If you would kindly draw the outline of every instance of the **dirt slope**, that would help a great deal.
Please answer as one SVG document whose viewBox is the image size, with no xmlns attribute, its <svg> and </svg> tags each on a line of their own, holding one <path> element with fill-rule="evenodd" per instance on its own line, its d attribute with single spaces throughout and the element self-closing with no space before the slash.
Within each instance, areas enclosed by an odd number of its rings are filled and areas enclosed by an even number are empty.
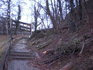
<svg viewBox="0 0 93 70">
<path fill-rule="evenodd" d="M 31 38 L 28 42 L 29 47 L 27 48 L 33 50 L 33 52 L 34 52 L 38 53 L 38 58 L 36 55 L 36 58 L 32 60 L 30 64 L 32 64 L 37 67 L 41 69 L 39 70 L 93 70 L 93 36 L 91 35 L 90 28 L 86 25 L 88 24 L 84 24 L 84 25 L 80 27 L 80 29 L 76 32 L 73 33 L 67 30 L 67 32 L 65 29 L 61 31 L 62 32 L 58 34 L 52 33 L 47 35 L 47 33 L 46 31 L 46 35 L 43 36 L 39 38 L 40 37 L 35 37 Z M 84 44 L 84 49 L 82 50 L 82 54 L 80 54 L 83 44 Z M 40 35 L 40 34 L 41 33 L 37 34 Z"/>
</svg>

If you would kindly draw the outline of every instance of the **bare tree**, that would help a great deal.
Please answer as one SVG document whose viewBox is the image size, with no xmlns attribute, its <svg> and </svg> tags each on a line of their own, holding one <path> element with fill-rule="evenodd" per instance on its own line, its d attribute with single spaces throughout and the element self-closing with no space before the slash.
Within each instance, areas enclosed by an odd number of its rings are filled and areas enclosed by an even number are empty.
<svg viewBox="0 0 93 70">
<path fill-rule="evenodd" d="M 50 0 L 45 0 L 46 6 L 43 6 L 42 3 L 41 3 L 34 1 L 39 5 L 37 6 L 41 7 L 45 12 L 46 17 L 48 15 L 49 16 L 53 26 L 54 32 L 57 32 L 59 28 L 60 24 L 62 24 L 63 20 L 64 22 L 63 15 L 63 5 L 64 1 L 62 0 L 52 0 L 48 1 Z"/>
<path fill-rule="evenodd" d="M 51 10 L 50 12 L 49 4 L 48 0 L 46 0 L 46 12 L 49 16 L 52 22 L 54 30 L 56 31 L 57 27 L 57 22 L 55 17 L 54 16 L 55 14 L 52 15 Z M 53 7 L 52 6 L 52 8 L 53 8 Z M 54 11 L 53 10 L 53 12 L 54 12 Z"/>
<path fill-rule="evenodd" d="M 21 18 L 21 8 L 19 4 L 18 7 L 18 13 L 16 25 L 15 34 L 17 34 L 17 32 L 20 28 L 19 21 Z"/>
<path fill-rule="evenodd" d="M 58 32 L 58 30 L 61 26 L 61 25 L 63 22 L 64 21 L 63 16 L 64 16 L 63 13 L 63 5 L 64 1 L 60 0 L 54 1 L 56 0 L 52 0 L 51 2 L 51 6 L 48 0 L 46 0 L 46 11 L 52 22 L 54 30 L 56 31 L 54 32 Z M 51 9 L 52 7 L 52 11 Z"/>
<path fill-rule="evenodd" d="M 10 19 L 11 7 L 10 9 L 11 0 L 8 0 L 7 2 L 8 6 L 7 11 L 7 19 L 8 25 L 7 23 L 8 29 L 8 34 L 10 35 L 11 34 L 11 30 L 10 26 L 11 24 L 10 23 Z"/>
<path fill-rule="evenodd" d="M 39 14 L 38 16 L 39 13 L 37 9 L 36 10 L 36 6 L 34 6 L 34 16 L 35 24 L 34 22 L 35 32 L 36 32 L 38 24 L 37 21 Z"/>
<path fill-rule="evenodd" d="M 34 13 L 33 11 L 34 15 L 34 22 L 32 23 L 34 26 L 34 31 L 36 32 L 38 27 L 41 23 L 39 19 L 39 23 L 38 20 L 40 17 L 40 11 L 41 9 L 38 5 L 38 9 L 37 7 L 36 9 L 37 5 L 34 5 Z"/>
<path fill-rule="evenodd" d="M 77 31 L 76 30 L 76 12 L 74 11 L 76 11 L 75 7 L 75 3 L 74 0 L 66 0 L 64 1 L 68 2 L 68 9 L 70 13 L 69 14 L 69 22 L 70 30 L 73 32 Z"/>
</svg>

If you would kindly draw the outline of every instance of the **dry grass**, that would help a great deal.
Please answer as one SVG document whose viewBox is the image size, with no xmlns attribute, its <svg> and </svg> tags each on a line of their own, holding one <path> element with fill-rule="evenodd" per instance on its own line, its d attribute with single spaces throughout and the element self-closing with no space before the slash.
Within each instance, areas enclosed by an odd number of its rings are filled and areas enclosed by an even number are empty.
<svg viewBox="0 0 93 70">
<path fill-rule="evenodd" d="M 0 59 L 2 56 L 2 54 L 5 48 L 4 46 L 3 48 L 4 43 L 8 40 L 6 35 L 0 35 Z"/>
<path fill-rule="evenodd" d="M 1 48 L 3 45 L 8 39 L 6 35 L 0 35 L 0 51 L 1 49 Z"/>
<path fill-rule="evenodd" d="M 0 35 L 0 45 L 7 40 L 7 36 L 5 35 Z"/>
</svg>

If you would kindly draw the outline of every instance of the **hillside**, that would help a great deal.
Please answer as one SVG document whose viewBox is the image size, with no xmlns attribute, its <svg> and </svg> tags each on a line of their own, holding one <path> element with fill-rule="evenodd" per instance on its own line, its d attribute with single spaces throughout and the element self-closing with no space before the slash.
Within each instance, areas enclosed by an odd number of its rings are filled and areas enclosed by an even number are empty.
<svg viewBox="0 0 93 70">
<path fill-rule="evenodd" d="M 17 0 L 16 1 L 10 0 L 0 0 L 0 46 L 0 70 L 93 70 L 93 0 L 21 0 L 23 1 Z"/>
<path fill-rule="evenodd" d="M 66 17 L 65 23 L 61 25 L 59 25 L 60 27 L 57 32 L 59 33 L 57 33 L 53 32 L 53 29 L 37 31 L 35 35 L 34 32 L 32 36 L 28 41 L 28 47 L 29 45 L 28 49 L 29 49 L 34 52 L 35 52 L 35 59 L 34 59 L 28 64 L 32 64 L 32 65 L 37 67 L 41 69 L 39 70 L 93 70 L 93 22 L 92 24 L 93 20 L 93 14 L 92 10 L 93 4 L 92 5 L 93 1 L 91 0 L 89 0 L 85 3 L 81 3 L 86 6 L 83 8 L 81 13 L 80 13 L 76 10 L 78 9 L 78 7 L 73 10 L 77 11 L 77 12 L 74 12 L 75 15 L 83 13 L 82 14 L 82 20 L 79 20 L 80 18 L 81 17 L 77 18 L 74 17 L 74 20 L 71 19 L 71 15 L 72 13 L 69 13 Z M 72 29 L 75 28 L 73 24 L 77 25 L 76 26 L 76 30 Z M 69 26 L 72 24 L 72 27 Z M 74 22 L 71 22 L 72 21 Z M 74 31 L 71 31 L 72 30 Z"/>
<path fill-rule="evenodd" d="M 38 54 L 36 56 L 34 61 L 34 59 L 30 62 L 34 64 L 32 65 L 36 65 L 35 66 L 40 68 L 40 70 L 92 70 L 93 68 L 93 40 L 93 36 L 92 36 L 90 31 L 90 27 L 87 26 L 87 23 L 83 24 L 85 25 L 80 26 L 80 27 L 79 31 L 75 32 L 70 32 L 69 30 L 63 29 L 61 32 L 61 33 L 56 34 L 52 32 L 48 32 L 51 30 L 47 31 L 49 30 L 41 31 L 39 31 L 36 36 L 33 36 L 28 42 L 29 47 L 27 48 L 34 52 Z M 67 69 L 64 69 L 65 68 Z"/>
</svg>

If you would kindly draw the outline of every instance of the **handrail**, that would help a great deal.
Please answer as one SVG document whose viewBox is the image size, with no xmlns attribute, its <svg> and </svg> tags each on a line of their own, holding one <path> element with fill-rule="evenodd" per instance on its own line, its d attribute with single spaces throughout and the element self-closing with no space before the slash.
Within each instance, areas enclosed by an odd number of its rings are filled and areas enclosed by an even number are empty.
<svg viewBox="0 0 93 70">
<path fill-rule="evenodd" d="M 5 51 L 3 52 L 5 53 L 2 58 L 3 58 L 0 66 L 0 70 L 5 70 L 5 65 L 7 61 L 7 57 L 9 53 L 11 46 L 8 44 L 11 42 L 11 39 L 10 39 L 4 44 L 7 45 L 8 45 Z M 14 38 L 16 39 L 12 40 L 13 41 L 12 44 L 13 46 L 13 42 L 16 42 L 14 41 L 21 39 L 19 38 L 23 38 L 21 37 L 17 38 Z"/>
<path fill-rule="evenodd" d="M 6 47 L 7 45 L 6 51 L 5 49 L 4 54 L 1 61 L 0 70 L 4 70 L 3 67 L 4 69 L 4 64 L 6 60 L 7 55 L 9 50 L 9 46 L 10 47 L 8 43 L 9 43 L 10 39 L 8 41 L 4 43 L 2 47 L 5 45 Z"/>
</svg>

